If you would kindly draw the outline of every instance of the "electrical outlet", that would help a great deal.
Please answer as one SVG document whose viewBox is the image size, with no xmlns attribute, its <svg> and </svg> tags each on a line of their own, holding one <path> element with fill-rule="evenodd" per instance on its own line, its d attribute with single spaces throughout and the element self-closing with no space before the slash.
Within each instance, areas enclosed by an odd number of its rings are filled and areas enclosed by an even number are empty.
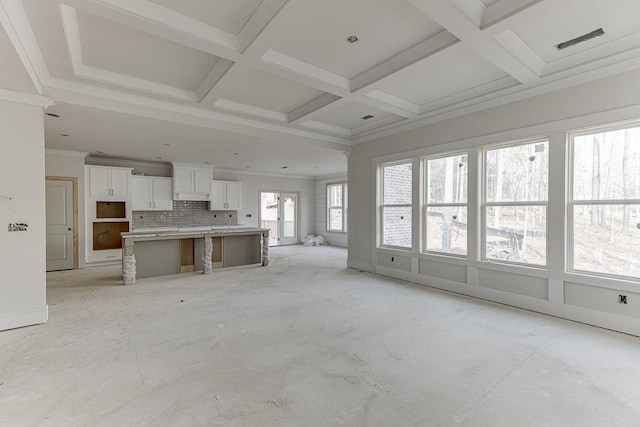
<svg viewBox="0 0 640 427">
<path fill-rule="evenodd" d="M 9 223 L 8 227 L 8 231 L 10 232 L 23 231 L 27 231 L 28 229 L 28 225 L 24 223 Z"/>
<path fill-rule="evenodd" d="M 620 294 L 618 297 L 618 300 L 619 304 L 628 304 L 627 297 L 627 295 Z"/>
</svg>

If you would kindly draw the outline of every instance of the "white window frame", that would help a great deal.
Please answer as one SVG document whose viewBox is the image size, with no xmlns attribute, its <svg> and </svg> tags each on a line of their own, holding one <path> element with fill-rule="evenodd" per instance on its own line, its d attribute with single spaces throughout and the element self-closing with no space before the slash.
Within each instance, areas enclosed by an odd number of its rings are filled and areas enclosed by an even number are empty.
<svg viewBox="0 0 640 427">
<path fill-rule="evenodd" d="M 469 241 L 467 241 L 467 255 L 454 254 L 447 252 L 427 250 L 427 243 L 428 233 L 426 223 L 429 208 L 433 208 L 462 207 L 467 208 L 467 224 L 469 221 L 469 209 L 468 205 L 469 201 L 469 176 L 467 175 L 466 189 L 467 201 L 464 203 L 431 203 L 429 199 L 430 195 L 430 187 L 428 161 L 460 156 L 466 156 L 467 160 L 467 169 L 469 164 L 470 153 L 467 151 L 459 151 L 455 152 L 440 153 L 432 156 L 422 156 L 421 163 L 423 169 L 424 183 L 423 200 L 421 224 L 423 229 L 422 236 L 422 252 L 428 254 L 434 254 L 464 259 L 468 259 L 469 247 Z"/>
<path fill-rule="evenodd" d="M 387 248 L 408 251 L 413 251 L 413 240 L 414 228 L 412 223 L 411 225 L 411 243 L 409 247 L 385 244 L 384 243 L 384 208 L 389 207 L 404 207 L 413 208 L 413 158 L 378 164 L 378 222 L 378 246 L 382 248 Z M 412 189 L 412 199 L 410 204 L 384 204 L 384 167 L 391 167 L 406 164 L 411 165 L 412 171 L 411 183 Z"/>
<path fill-rule="evenodd" d="M 503 202 L 487 202 L 487 153 L 494 150 L 546 142 L 549 155 L 548 169 L 551 163 L 550 137 L 513 141 L 505 143 L 485 146 L 480 149 L 482 161 L 481 186 L 481 221 L 480 228 L 481 240 L 480 238 L 481 248 L 480 255 L 482 261 L 500 264 L 504 264 L 520 266 L 531 268 L 548 269 L 549 263 L 549 185 L 547 187 L 547 201 Z M 545 231 L 545 264 L 535 264 L 491 258 L 487 258 L 487 209 L 493 207 L 526 207 L 529 206 L 545 207 L 546 214 Z"/>
<path fill-rule="evenodd" d="M 574 214 L 576 206 L 588 206 L 601 205 L 599 206 L 616 205 L 620 206 L 629 205 L 636 205 L 640 204 L 640 199 L 595 199 L 574 200 L 574 162 L 575 146 L 574 141 L 575 137 L 593 134 L 640 127 L 640 122 L 634 122 L 616 125 L 600 126 L 567 133 L 568 151 L 569 153 L 566 167 L 568 180 L 567 199 L 567 246 L 566 250 L 567 258 L 567 272 L 599 277 L 638 281 L 639 277 L 619 275 L 611 273 L 596 272 L 588 270 L 582 270 L 574 268 L 575 258 L 574 231 Z"/>
<path fill-rule="evenodd" d="M 348 197 L 347 199 L 348 184 L 345 180 L 340 182 L 328 183 L 326 185 L 326 231 L 333 233 L 347 233 L 347 205 Z M 334 209 L 342 209 L 342 222 L 341 229 L 331 229 L 331 211 Z M 332 206 L 330 187 L 341 186 L 342 188 L 342 196 L 341 205 Z"/>
</svg>

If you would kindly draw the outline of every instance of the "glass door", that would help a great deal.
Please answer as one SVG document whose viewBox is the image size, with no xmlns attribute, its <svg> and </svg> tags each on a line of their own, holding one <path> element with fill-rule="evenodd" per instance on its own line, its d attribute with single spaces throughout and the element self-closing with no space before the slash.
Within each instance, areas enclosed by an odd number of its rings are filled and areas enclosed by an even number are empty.
<svg viewBox="0 0 640 427">
<path fill-rule="evenodd" d="M 299 242 L 297 228 L 297 195 L 292 193 L 281 193 L 280 198 L 281 221 L 280 223 L 281 231 L 279 244 L 284 245 L 296 244 Z"/>
<path fill-rule="evenodd" d="M 294 193 L 264 192 L 260 192 L 260 226 L 270 230 L 269 235 L 269 246 L 299 244 L 298 221 L 298 195 Z"/>
</svg>

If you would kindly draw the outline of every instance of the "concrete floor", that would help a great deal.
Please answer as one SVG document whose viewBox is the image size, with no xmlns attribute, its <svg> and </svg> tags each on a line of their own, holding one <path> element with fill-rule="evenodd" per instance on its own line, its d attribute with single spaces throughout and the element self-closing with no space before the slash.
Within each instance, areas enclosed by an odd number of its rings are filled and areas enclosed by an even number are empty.
<svg viewBox="0 0 640 427">
<path fill-rule="evenodd" d="M 11 426 L 338 426 L 639 426 L 640 420 L 640 339 L 633 337 L 345 269 L 346 251 L 337 247 L 274 247 L 271 266 L 219 271 L 211 275 L 190 274 L 142 280 L 130 287 L 120 286 L 118 266 L 48 274 L 49 324 L 0 332 L 0 424 Z"/>
</svg>

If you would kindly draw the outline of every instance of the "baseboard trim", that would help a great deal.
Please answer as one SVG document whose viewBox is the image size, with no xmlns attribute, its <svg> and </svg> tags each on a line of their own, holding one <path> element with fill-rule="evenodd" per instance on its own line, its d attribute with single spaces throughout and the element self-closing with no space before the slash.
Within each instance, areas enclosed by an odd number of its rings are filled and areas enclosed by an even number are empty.
<svg viewBox="0 0 640 427">
<path fill-rule="evenodd" d="M 513 293 L 478 286 L 455 282 L 448 280 L 377 266 L 374 274 L 452 293 L 535 312 L 610 330 L 640 337 L 640 320 L 633 318 L 595 310 L 563 304 L 554 303 L 550 301 Z"/>
<path fill-rule="evenodd" d="M 33 325 L 46 323 L 48 320 L 48 304 L 43 307 L 36 309 L 26 310 L 18 312 L 3 314 L 0 315 L 0 331 L 18 328 Z"/>
<path fill-rule="evenodd" d="M 369 272 L 373 272 L 373 267 L 371 264 L 363 262 L 351 260 L 347 260 L 347 267 L 350 268 Z"/>
</svg>

